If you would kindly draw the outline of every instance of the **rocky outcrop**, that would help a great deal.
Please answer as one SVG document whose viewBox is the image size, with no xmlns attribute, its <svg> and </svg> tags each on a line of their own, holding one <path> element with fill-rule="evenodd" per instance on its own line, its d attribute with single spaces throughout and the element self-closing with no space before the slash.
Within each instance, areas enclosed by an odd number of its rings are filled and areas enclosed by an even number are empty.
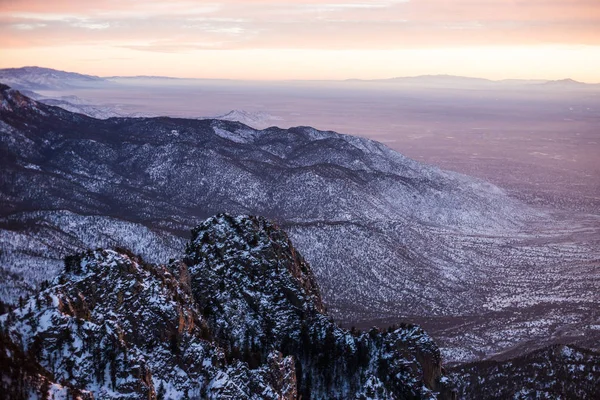
<svg viewBox="0 0 600 400">
<path fill-rule="evenodd" d="M 268 357 L 268 380 L 270 383 L 281 396 L 280 400 L 294 400 L 298 398 L 297 387 L 297 382 L 294 358 L 291 356 L 283 357 L 281 353 L 277 351 L 272 351 Z"/>
<path fill-rule="evenodd" d="M 308 264 L 294 248 L 285 232 L 266 219 L 258 217 L 221 214 L 209 219 L 192 231 L 192 239 L 187 247 L 185 261 L 188 265 L 195 300 L 203 306 L 204 315 L 218 342 L 227 344 L 231 353 L 240 355 L 250 364 L 257 361 L 266 362 L 265 356 L 274 349 L 294 358 L 296 365 L 297 384 L 300 396 L 320 398 L 352 398 L 367 384 L 369 375 L 382 385 L 389 397 L 400 396 L 419 398 L 442 392 L 447 386 L 442 379 L 440 351 L 430 337 L 418 327 L 407 325 L 383 331 L 374 329 L 366 333 L 350 332 L 340 328 L 327 316 L 316 280 Z"/>
<path fill-rule="evenodd" d="M 80 390 L 66 383 L 61 385 L 55 382 L 51 373 L 39 364 L 34 354 L 30 351 L 25 352 L 22 347 L 12 342 L 5 332 L 0 331 L 0 392 L 3 399 L 16 399 L 35 398 L 75 398 L 83 400 L 93 400 L 93 393 Z"/>
<path fill-rule="evenodd" d="M 226 361 L 224 350 L 211 341 L 211 334 L 193 298 L 180 283 L 180 278 L 164 266 L 152 265 L 125 251 L 98 250 L 65 259 L 65 272 L 46 289 L 9 314 L 2 316 L 0 320 L 10 343 L 17 344 L 59 384 L 91 392 L 95 398 L 113 398 L 132 397 L 154 399 L 180 398 L 184 396 L 218 398 L 224 390 L 236 398 L 251 398 L 252 393 L 266 393 L 262 398 L 279 399 L 279 392 L 268 383 L 270 375 L 266 369 L 251 369 L 243 363 Z M 34 392 L 36 386 L 29 385 Z"/>
<path fill-rule="evenodd" d="M 64 272 L 43 290 L 0 319 L 6 369 L 2 369 L 2 381 L 10 400 L 46 393 L 49 386 L 96 398 L 122 398 L 129 397 L 155 399 L 186 398 L 284 399 L 411 398 L 445 398 L 444 391 L 451 390 L 439 368 L 439 351 L 429 336 L 418 327 L 406 325 L 384 331 L 352 332 L 339 328 L 326 314 L 316 281 L 309 266 L 293 247 L 286 234 L 264 218 L 221 215 L 209 219 L 195 229 L 183 260 L 161 265 L 150 264 L 126 250 L 95 250 L 67 257 Z M 24 376 L 17 388 L 13 376 Z"/>
</svg>

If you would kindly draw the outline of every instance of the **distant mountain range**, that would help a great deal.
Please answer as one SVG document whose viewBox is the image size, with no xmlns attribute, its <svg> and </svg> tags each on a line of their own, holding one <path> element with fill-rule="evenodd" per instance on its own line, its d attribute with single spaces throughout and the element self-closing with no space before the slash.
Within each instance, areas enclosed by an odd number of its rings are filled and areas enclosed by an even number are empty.
<svg viewBox="0 0 600 400">
<path fill-rule="evenodd" d="M 53 90 L 62 89 L 70 87 L 89 86 L 96 84 L 104 83 L 106 79 L 94 76 L 62 71 L 46 68 L 32 66 L 29 67 L 0 69 L 0 82 L 13 86 L 16 88 L 30 90 Z"/>
<path fill-rule="evenodd" d="M 113 85 L 121 83 L 140 81 L 182 81 L 186 82 L 219 81 L 214 79 L 190 78 L 181 78 L 161 76 L 115 76 L 101 77 L 32 66 L 30 67 L 0 69 L 0 81 L 16 89 L 33 90 L 58 90 L 75 87 L 92 87 L 98 85 Z M 462 88 L 483 87 L 493 88 L 525 86 L 542 88 L 573 89 L 591 88 L 598 87 L 600 84 L 588 84 L 571 79 L 553 80 L 525 79 L 512 79 L 496 80 L 448 75 L 423 75 L 411 77 L 397 77 L 385 79 L 350 79 L 346 82 L 382 83 L 386 82 L 414 86 L 446 88 Z"/>
<path fill-rule="evenodd" d="M 424 76 L 406 77 L 399 77 L 386 79 L 366 80 L 354 80 L 361 82 L 370 82 L 393 83 L 399 85 L 404 85 L 418 87 L 443 88 L 470 88 L 491 89 L 514 88 L 525 87 L 538 89 L 540 90 L 553 88 L 556 89 L 577 89 L 596 88 L 600 85 L 596 84 L 589 84 L 576 81 L 572 79 L 552 80 L 516 79 L 490 80 L 490 79 L 445 75 L 422 75 Z"/>
<path fill-rule="evenodd" d="M 282 118 L 270 114 L 266 112 L 250 112 L 242 110 L 234 110 L 222 115 L 213 117 L 214 119 L 232 121 L 236 121 L 255 128 L 264 128 L 269 127 L 275 125 L 277 121 L 281 121 Z"/>
<path fill-rule="evenodd" d="M 159 116 L 127 111 L 118 104 L 95 104 L 73 95 L 43 95 L 35 91 L 60 91 L 77 88 L 97 87 L 102 84 L 104 88 L 109 88 L 120 80 L 130 81 L 147 80 L 179 80 L 179 78 L 157 77 L 153 76 L 109 77 L 104 78 L 37 67 L 24 67 L 20 68 L 0 69 L 0 81 L 20 90 L 24 94 L 33 99 L 45 104 L 59 107 L 71 112 L 82 114 L 95 118 L 102 119 L 117 117 L 150 117 Z M 226 113 L 215 116 L 203 116 L 198 118 L 212 118 L 239 122 L 260 129 L 268 127 L 283 119 L 263 111 L 232 110 Z"/>
</svg>

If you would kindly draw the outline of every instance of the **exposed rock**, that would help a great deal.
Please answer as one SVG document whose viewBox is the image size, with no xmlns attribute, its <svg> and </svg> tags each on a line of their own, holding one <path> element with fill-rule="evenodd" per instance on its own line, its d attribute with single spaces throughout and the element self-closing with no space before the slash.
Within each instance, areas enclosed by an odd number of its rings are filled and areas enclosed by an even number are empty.
<svg viewBox="0 0 600 400">
<path fill-rule="evenodd" d="M 204 306 L 203 310 L 212 331 L 219 342 L 231 346 L 230 352 L 241 355 L 248 363 L 269 362 L 264 358 L 273 348 L 298 361 L 296 374 L 300 395 L 321 398 L 351 398 L 367 385 L 367 375 L 380 382 L 390 396 L 427 397 L 443 389 L 439 349 L 425 332 L 414 326 L 407 326 L 383 332 L 375 330 L 362 334 L 353 334 L 338 327 L 325 313 L 319 289 L 309 266 L 291 244 L 286 234 L 264 218 L 247 216 L 235 217 L 224 214 L 209 219 L 193 230 L 186 256 L 196 301 Z"/>
<path fill-rule="evenodd" d="M 183 263 L 175 260 L 167 266 L 149 264 L 126 250 L 95 250 L 65 258 L 65 271 L 41 292 L 1 318 L 3 357 L 7 358 L 2 374 L 10 400 L 45 392 L 48 387 L 60 387 L 96 398 L 122 398 L 129 397 L 155 399 L 186 398 L 287 399 L 354 398 L 445 398 L 444 391 L 452 390 L 439 369 L 439 350 L 426 333 L 416 326 L 405 326 L 384 331 L 374 330 L 362 334 L 341 329 L 326 315 L 311 268 L 293 247 L 285 233 L 263 218 L 220 215 L 209 219 L 195 229 Z M 18 386 L 9 380 L 15 376 L 23 376 Z"/>
</svg>

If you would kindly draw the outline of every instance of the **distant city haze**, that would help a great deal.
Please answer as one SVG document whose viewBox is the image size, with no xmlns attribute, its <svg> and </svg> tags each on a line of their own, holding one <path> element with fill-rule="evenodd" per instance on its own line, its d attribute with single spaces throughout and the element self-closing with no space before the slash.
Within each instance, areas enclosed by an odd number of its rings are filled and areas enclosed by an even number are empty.
<svg viewBox="0 0 600 400">
<path fill-rule="evenodd" d="M 68 1 L 24 0 L 0 2 L 0 68 L 37 65 L 103 76 L 126 75 L 154 75 L 184 77 L 264 80 L 281 79 L 373 79 L 430 74 L 446 74 L 500 79 L 517 78 L 555 79 L 570 78 L 589 83 L 600 82 L 600 3 L 596 0 L 532 0 L 525 2 L 490 0 L 388 0 L 360 1 L 348 0 L 258 1 L 225 0 L 213 2 L 179 1 Z"/>
<path fill-rule="evenodd" d="M 0 70 L 0 82 L 25 91 L 34 91 L 51 104 L 99 118 L 115 116 L 167 116 L 185 118 L 215 118 L 240 121 L 255 128 L 306 126 L 372 138 L 412 158 L 490 181 L 508 190 L 520 198 L 537 205 L 553 205 L 562 210 L 581 211 L 597 214 L 600 207 L 600 132 L 597 127 L 600 116 L 600 85 L 567 80 L 550 81 L 528 80 L 495 81 L 463 77 L 433 76 L 366 81 L 261 81 L 185 79 L 134 77 L 94 78 L 52 70 L 29 68 L 17 70 Z"/>
</svg>

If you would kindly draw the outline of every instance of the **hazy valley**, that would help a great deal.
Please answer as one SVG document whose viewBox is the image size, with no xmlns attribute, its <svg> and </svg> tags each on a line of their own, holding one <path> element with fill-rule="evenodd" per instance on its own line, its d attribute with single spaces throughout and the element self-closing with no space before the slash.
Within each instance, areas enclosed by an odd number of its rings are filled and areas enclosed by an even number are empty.
<svg viewBox="0 0 600 400">
<path fill-rule="evenodd" d="M 0 234 L 3 302 L 13 303 L 62 270 L 64 256 L 90 248 L 122 246 L 156 264 L 181 257 L 191 229 L 204 219 L 221 212 L 260 215 L 276 221 L 311 265 L 330 315 L 348 329 L 353 326 L 365 330 L 407 322 L 418 323 L 435 339 L 446 364 L 493 358 L 503 360 L 553 344 L 570 344 L 597 351 L 600 340 L 600 168 L 597 157 L 600 152 L 600 89 L 571 82 L 498 82 L 439 77 L 374 81 L 264 83 L 117 77 L 103 79 L 32 70 L 21 76 L 2 69 L 0 81 L 23 90 L 23 94 L 3 87 L 0 132 L 2 163 Z M 461 370 L 463 382 L 472 378 L 473 371 Z M 547 357 L 561 360 L 564 354 L 558 351 Z"/>
<path fill-rule="evenodd" d="M 44 76 L 38 71 L 15 74 L 0 71 L 0 81 L 19 89 L 26 89 L 75 106 L 79 103 L 95 108 L 78 110 L 100 118 L 111 116 L 166 116 L 192 118 L 232 117 L 255 128 L 307 126 L 375 139 L 411 158 L 487 180 L 508 190 L 513 194 L 533 204 L 596 214 L 600 206 L 600 183 L 597 177 L 600 173 L 597 158 L 600 148 L 597 128 L 600 117 L 600 84 L 584 84 L 570 80 L 558 81 L 514 80 L 502 81 L 446 76 L 429 76 L 369 81 L 301 81 L 261 82 L 226 80 L 181 79 L 154 77 L 117 77 L 86 79 L 76 74 Z"/>
</svg>

